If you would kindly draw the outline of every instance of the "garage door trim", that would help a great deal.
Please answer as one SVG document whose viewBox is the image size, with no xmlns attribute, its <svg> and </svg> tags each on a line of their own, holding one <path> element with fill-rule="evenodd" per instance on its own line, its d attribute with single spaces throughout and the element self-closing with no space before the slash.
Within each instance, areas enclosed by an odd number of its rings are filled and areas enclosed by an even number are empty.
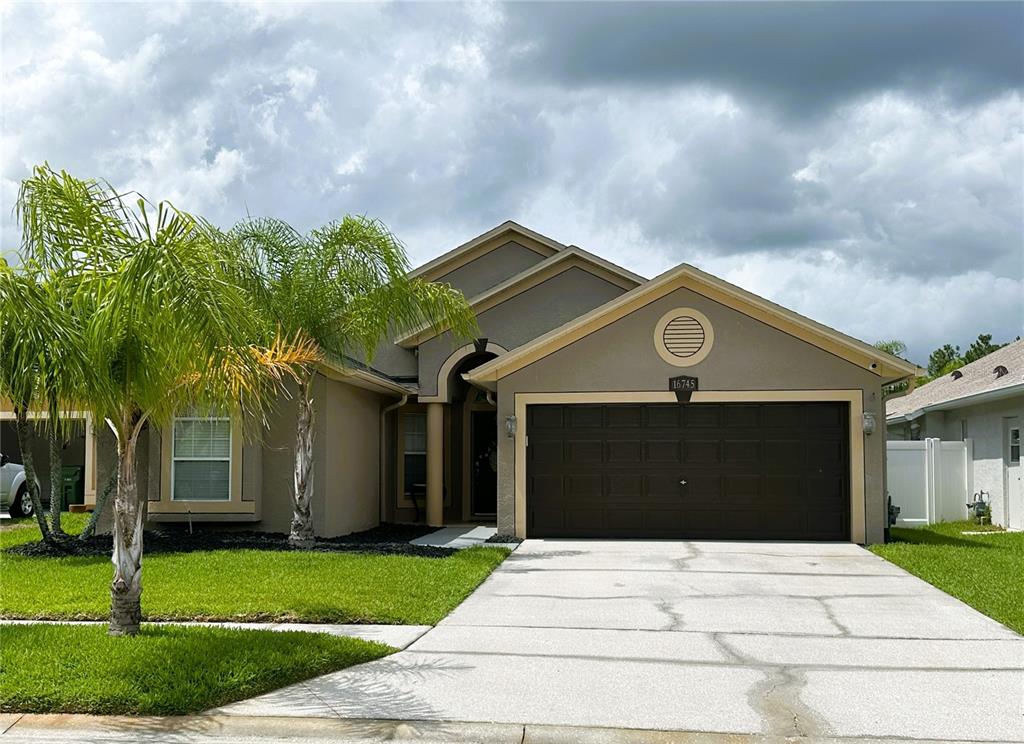
<svg viewBox="0 0 1024 744">
<path fill-rule="evenodd" d="M 700 391 L 693 394 L 692 401 L 698 403 L 845 402 L 849 404 L 850 518 L 850 537 L 852 542 L 865 543 L 865 496 L 864 445 L 862 429 L 863 407 L 863 392 L 859 390 L 745 390 L 741 391 Z M 676 403 L 675 393 L 658 391 L 647 392 L 621 391 L 617 392 L 572 392 L 516 393 L 514 402 L 517 424 L 515 438 L 515 529 L 518 537 L 527 537 L 526 450 L 528 435 L 527 406 L 535 404 L 632 403 Z"/>
</svg>

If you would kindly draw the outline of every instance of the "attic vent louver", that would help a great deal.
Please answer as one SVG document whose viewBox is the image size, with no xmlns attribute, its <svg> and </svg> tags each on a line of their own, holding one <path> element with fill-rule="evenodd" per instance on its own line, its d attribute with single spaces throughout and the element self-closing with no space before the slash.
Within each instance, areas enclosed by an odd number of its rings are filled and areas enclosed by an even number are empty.
<svg viewBox="0 0 1024 744">
<path fill-rule="evenodd" d="M 960 370 L 954 370 L 950 375 L 952 379 L 958 379 L 962 378 L 963 374 Z"/>
<path fill-rule="evenodd" d="M 1002 365 L 997 365 L 993 371 L 997 378 L 999 378 L 1007 374 L 1008 374 L 1008 369 Z"/>
</svg>

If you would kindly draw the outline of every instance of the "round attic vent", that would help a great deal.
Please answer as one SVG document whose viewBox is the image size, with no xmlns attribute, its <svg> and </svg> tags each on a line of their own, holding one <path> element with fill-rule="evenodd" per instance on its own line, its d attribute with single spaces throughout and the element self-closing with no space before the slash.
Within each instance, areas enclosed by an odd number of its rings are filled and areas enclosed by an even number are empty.
<svg viewBox="0 0 1024 744">
<path fill-rule="evenodd" d="M 959 379 L 963 377 L 963 373 L 959 370 L 955 370 L 950 373 L 950 377 L 953 379 Z"/>
<path fill-rule="evenodd" d="M 703 313 L 691 308 L 677 308 L 664 314 L 655 327 L 654 344 L 658 353 L 665 361 L 674 366 L 683 367 L 695 365 L 704 359 L 710 351 L 714 341 L 714 333 L 709 320 Z"/>
<path fill-rule="evenodd" d="M 1008 374 L 1008 369 L 1002 365 L 997 365 L 993 371 L 996 377 L 999 378 Z"/>
</svg>

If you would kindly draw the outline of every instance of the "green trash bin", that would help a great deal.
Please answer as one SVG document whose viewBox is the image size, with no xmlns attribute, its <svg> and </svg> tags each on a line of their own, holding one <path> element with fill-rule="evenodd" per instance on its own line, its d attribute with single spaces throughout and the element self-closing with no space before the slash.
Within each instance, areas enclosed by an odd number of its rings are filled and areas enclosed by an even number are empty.
<svg viewBox="0 0 1024 744">
<path fill-rule="evenodd" d="M 71 504 L 84 504 L 84 489 L 83 468 L 66 466 L 62 468 L 62 509 L 67 510 Z"/>
</svg>

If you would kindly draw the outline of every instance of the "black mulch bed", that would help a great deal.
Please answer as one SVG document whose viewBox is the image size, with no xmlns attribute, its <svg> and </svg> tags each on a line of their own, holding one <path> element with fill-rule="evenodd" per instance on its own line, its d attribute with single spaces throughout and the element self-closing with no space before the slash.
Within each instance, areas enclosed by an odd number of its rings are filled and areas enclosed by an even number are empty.
<svg viewBox="0 0 1024 744">
<path fill-rule="evenodd" d="M 522 538 L 516 537 L 515 535 L 509 534 L 498 533 L 488 538 L 485 542 L 490 543 L 517 544 L 522 543 Z"/>
<path fill-rule="evenodd" d="M 170 526 L 156 530 L 145 530 L 143 543 L 145 554 L 190 552 L 224 549 L 244 549 L 277 551 L 351 552 L 441 558 L 455 554 L 458 549 L 411 545 L 408 541 L 434 532 L 435 528 L 416 525 L 384 524 L 370 530 L 334 538 L 318 538 L 313 546 L 308 548 L 294 548 L 288 542 L 288 534 L 233 530 L 196 529 L 191 535 L 186 527 Z M 95 535 L 84 541 L 73 538 L 55 545 L 48 544 L 41 541 L 21 544 L 7 549 L 6 553 L 36 557 L 92 556 L 109 556 L 112 551 L 112 535 Z"/>
</svg>

